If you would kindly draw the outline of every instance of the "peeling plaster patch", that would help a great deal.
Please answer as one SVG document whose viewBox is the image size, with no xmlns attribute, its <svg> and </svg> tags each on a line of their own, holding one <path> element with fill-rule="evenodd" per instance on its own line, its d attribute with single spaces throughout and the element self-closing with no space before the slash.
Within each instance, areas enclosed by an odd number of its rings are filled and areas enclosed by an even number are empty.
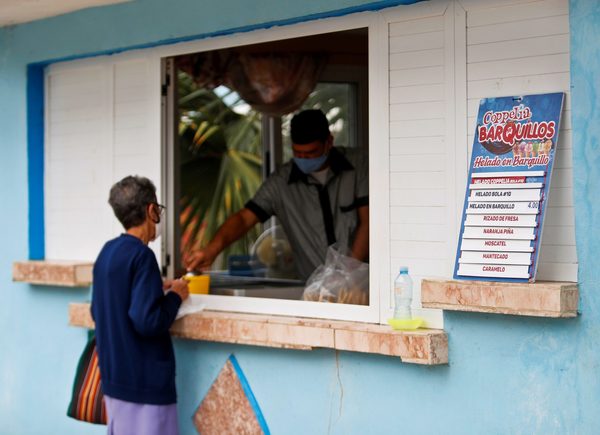
<svg viewBox="0 0 600 435">
<path fill-rule="evenodd" d="M 526 434 L 534 433 L 557 434 L 568 434 L 570 429 L 577 427 L 577 416 L 572 414 L 572 407 L 563 404 L 574 404 L 577 399 L 577 387 L 576 346 L 573 339 L 573 344 L 569 344 L 568 337 L 563 334 L 553 331 L 531 335 L 522 342 L 519 348 L 519 355 L 522 365 L 522 370 L 520 374 L 516 375 L 511 386 L 517 393 L 515 399 L 520 401 L 517 420 L 523 421 L 519 433 Z"/>
<path fill-rule="evenodd" d="M 540 377 L 538 373 L 530 373 L 524 383 L 521 392 L 521 397 L 527 398 L 522 402 L 523 413 L 527 423 L 520 433 L 523 434 L 534 432 L 539 432 L 546 422 L 549 408 L 548 403 L 547 389 L 543 381 Z"/>
<path fill-rule="evenodd" d="M 559 374 L 542 367 L 537 369 L 530 370 L 521 381 L 521 388 L 519 394 L 519 410 L 518 421 L 521 421 L 519 433 L 525 435 L 535 433 L 565 435 L 573 432 L 578 426 L 578 417 L 572 411 L 572 405 L 576 403 L 577 395 L 573 374 Z"/>
</svg>

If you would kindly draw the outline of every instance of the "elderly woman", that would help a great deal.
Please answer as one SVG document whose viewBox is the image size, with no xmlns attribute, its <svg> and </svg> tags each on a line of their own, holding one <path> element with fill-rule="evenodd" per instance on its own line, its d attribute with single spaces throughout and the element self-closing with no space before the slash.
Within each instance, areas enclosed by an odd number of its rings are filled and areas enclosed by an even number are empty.
<svg viewBox="0 0 600 435">
<path fill-rule="evenodd" d="M 96 325 L 96 337 L 102 386 L 105 397 L 108 420 L 108 434 L 115 435 L 135 434 L 154 435 L 172 435 L 178 433 L 175 379 L 175 359 L 169 331 L 181 304 L 188 296 L 187 282 L 181 279 L 163 283 L 155 255 L 147 245 L 156 238 L 158 225 L 164 208 L 157 202 L 155 185 L 147 178 L 136 176 L 128 176 L 111 187 L 109 202 L 117 218 L 125 229 L 125 233 L 105 244 L 94 265 L 93 280 L 92 314 Z"/>
</svg>

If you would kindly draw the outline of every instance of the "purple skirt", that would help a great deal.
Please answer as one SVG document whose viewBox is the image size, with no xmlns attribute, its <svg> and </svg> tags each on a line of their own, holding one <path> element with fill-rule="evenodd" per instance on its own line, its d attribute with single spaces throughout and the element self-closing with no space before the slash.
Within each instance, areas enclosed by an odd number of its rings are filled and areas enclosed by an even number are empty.
<svg viewBox="0 0 600 435">
<path fill-rule="evenodd" d="M 104 395 L 108 420 L 108 435 L 179 435 L 176 404 L 166 405 L 159 405 L 143 404 L 124 401 Z"/>
</svg>

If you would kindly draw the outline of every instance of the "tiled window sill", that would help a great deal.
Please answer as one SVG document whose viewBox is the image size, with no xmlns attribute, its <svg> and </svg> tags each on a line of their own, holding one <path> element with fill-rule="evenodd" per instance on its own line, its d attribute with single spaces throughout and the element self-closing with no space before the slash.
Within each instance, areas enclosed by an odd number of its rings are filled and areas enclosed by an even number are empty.
<svg viewBox="0 0 600 435">
<path fill-rule="evenodd" d="M 448 339 L 444 330 L 420 329 L 413 331 L 394 331 L 389 326 L 349 322 L 266 315 L 243 314 L 230 312 L 204 311 L 200 313 L 188 315 L 176 321 L 171 329 L 172 336 L 188 339 L 303 350 L 323 348 L 387 355 L 399 357 L 403 362 L 427 365 L 447 364 L 448 360 Z M 90 328 L 94 327 L 89 304 L 71 303 L 69 309 L 69 325 Z"/>
<path fill-rule="evenodd" d="M 77 261 L 56 261 L 47 260 L 43 261 L 25 261 L 13 263 L 13 281 L 30 283 L 40 285 L 64 286 L 69 287 L 90 287 L 92 280 L 92 275 L 93 263 Z"/>
<path fill-rule="evenodd" d="M 514 315 L 561 318 L 566 317 L 576 317 L 578 306 L 578 287 L 576 283 L 560 282 L 514 283 L 477 281 L 441 280 L 423 279 L 421 285 L 422 307 L 448 310 L 505 314 Z"/>
</svg>

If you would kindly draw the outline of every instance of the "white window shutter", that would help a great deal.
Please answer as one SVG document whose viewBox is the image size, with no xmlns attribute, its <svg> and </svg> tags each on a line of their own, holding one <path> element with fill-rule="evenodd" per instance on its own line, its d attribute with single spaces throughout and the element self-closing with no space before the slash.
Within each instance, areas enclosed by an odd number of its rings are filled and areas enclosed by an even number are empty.
<svg viewBox="0 0 600 435">
<path fill-rule="evenodd" d="M 107 202 L 110 188 L 114 182 L 130 174 L 143 175 L 153 180 L 160 192 L 161 179 L 160 144 L 160 60 L 146 55 L 137 54 L 77 61 L 52 65 L 48 68 L 46 82 L 45 167 L 45 222 L 46 258 L 93 261 L 104 243 L 123 231 Z"/>
</svg>

